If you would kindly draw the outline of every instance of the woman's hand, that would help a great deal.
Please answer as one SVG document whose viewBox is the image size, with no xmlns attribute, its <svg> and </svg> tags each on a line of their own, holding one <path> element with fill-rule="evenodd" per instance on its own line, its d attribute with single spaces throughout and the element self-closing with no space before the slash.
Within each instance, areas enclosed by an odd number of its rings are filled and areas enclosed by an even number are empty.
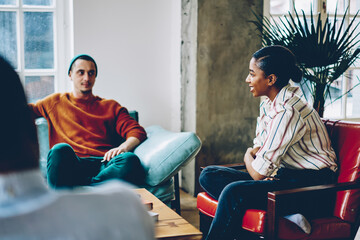
<svg viewBox="0 0 360 240">
<path fill-rule="evenodd" d="M 250 152 L 249 152 L 252 157 L 255 158 L 256 157 L 256 153 L 259 151 L 260 147 L 256 147 L 256 148 L 248 148 L 248 151 L 250 149 Z"/>
<path fill-rule="evenodd" d="M 256 148 L 248 148 L 244 156 L 244 162 L 246 166 L 246 168 L 251 177 L 255 180 L 263 180 L 265 177 L 253 169 L 252 164 L 252 163 L 254 160 L 255 155 L 259 149 L 258 147 Z"/>
</svg>

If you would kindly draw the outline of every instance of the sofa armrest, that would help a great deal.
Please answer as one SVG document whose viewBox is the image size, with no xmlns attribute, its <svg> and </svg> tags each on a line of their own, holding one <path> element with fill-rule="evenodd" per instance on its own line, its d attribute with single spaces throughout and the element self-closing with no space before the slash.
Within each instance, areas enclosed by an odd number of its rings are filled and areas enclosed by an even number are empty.
<svg viewBox="0 0 360 240">
<path fill-rule="evenodd" d="M 40 156 L 39 157 L 40 169 L 44 177 L 46 178 L 47 174 L 47 157 L 49 150 L 49 145 L 48 128 L 48 124 L 46 119 L 44 118 L 37 118 L 35 121 L 35 125 L 36 123 L 38 137 L 39 145 Z"/>
<path fill-rule="evenodd" d="M 175 175 L 180 169 L 183 166 L 196 156 L 200 149 L 201 145 L 201 141 L 195 133 L 191 132 L 174 132 L 168 131 L 159 126 L 150 126 L 144 130 L 146 130 L 148 138 L 135 149 L 134 152 L 140 159 L 143 166 L 147 172 L 145 179 L 146 183 L 152 186 L 158 185 L 166 181 Z"/>
</svg>

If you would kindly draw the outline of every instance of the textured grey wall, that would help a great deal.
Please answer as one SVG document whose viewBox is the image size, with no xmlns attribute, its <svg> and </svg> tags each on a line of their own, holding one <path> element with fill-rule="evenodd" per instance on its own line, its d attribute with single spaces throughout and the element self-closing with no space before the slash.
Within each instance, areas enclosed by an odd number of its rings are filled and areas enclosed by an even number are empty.
<svg viewBox="0 0 360 240">
<path fill-rule="evenodd" d="M 202 149 L 196 158 L 194 179 L 190 176 L 184 175 L 185 183 L 195 182 L 195 193 L 199 190 L 198 179 L 200 166 L 241 162 L 247 147 L 252 146 L 252 140 L 255 134 L 256 118 L 258 114 L 259 99 L 253 98 L 245 81 L 248 72 L 249 62 L 252 54 L 261 47 L 261 40 L 253 24 L 248 22 L 255 19 L 250 9 L 258 13 L 262 13 L 263 5 L 263 0 L 197 0 L 197 36 L 196 48 L 196 77 L 196 98 L 194 103 L 196 107 L 195 121 L 196 131 L 203 143 Z M 182 55 L 187 54 L 187 49 L 182 48 Z M 192 193 L 191 186 L 186 186 L 188 191 Z M 184 65 L 184 60 L 182 69 L 192 67 Z M 187 29 L 182 29 L 183 35 Z M 188 48 L 192 53 L 194 49 Z"/>
<path fill-rule="evenodd" d="M 196 100 L 197 90 L 196 86 L 197 56 L 197 18 L 198 4 L 197 0 L 182 0 L 181 37 L 182 42 L 181 47 L 181 131 L 189 131 L 196 132 Z M 181 187 L 186 190 L 191 194 L 195 194 L 195 158 L 185 167 L 181 170 Z"/>
</svg>

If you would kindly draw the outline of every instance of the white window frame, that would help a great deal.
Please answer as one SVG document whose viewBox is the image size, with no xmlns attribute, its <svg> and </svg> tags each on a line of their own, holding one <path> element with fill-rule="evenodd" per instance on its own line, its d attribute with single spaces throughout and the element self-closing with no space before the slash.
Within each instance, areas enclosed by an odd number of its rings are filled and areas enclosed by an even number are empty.
<svg viewBox="0 0 360 240">
<path fill-rule="evenodd" d="M 16 12 L 17 48 L 17 57 L 18 65 L 16 71 L 19 75 L 24 86 L 25 84 L 25 77 L 30 76 L 54 76 L 54 92 L 59 92 L 68 91 L 71 87 L 67 75 L 67 65 L 73 53 L 73 24 L 72 12 L 73 0 L 54 0 L 53 6 L 23 6 L 23 0 L 17 0 L 15 6 L 7 5 L 0 5 L 0 11 L 11 11 Z M 35 12 L 51 12 L 54 14 L 53 23 L 54 53 L 54 68 L 50 69 L 25 69 L 24 46 L 24 24 L 23 13 L 28 11 Z"/>
<path fill-rule="evenodd" d="M 313 13 L 320 12 L 321 14 L 322 19 L 326 18 L 327 12 L 327 10 L 323 8 L 323 6 L 327 6 L 327 0 L 313 0 L 314 4 L 314 6 Z M 341 110 L 340 117 L 337 119 L 349 119 L 357 121 L 360 121 L 360 117 L 348 117 L 347 114 L 347 95 L 345 94 L 342 98 Z M 264 16 L 269 17 L 270 17 L 270 1 L 272 0 L 264 0 L 264 5 L 263 12 Z M 348 86 L 348 81 L 342 81 L 342 88 L 343 94 L 345 93 Z M 294 9 L 290 6 L 293 6 L 294 0 L 287 0 L 289 1 L 290 11 L 293 15 L 294 11 Z M 347 18 L 347 22 L 349 22 L 349 19 L 353 17 L 355 15 L 348 13 Z M 356 67 L 352 66 L 347 70 L 358 69 L 360 69 L 360 65 Z M 273 17 L 279 17 L 283 15 L 284 14 L 272 14 Z M 350 0 L 345 0 L 346 6 L 350 6 Z M 338 16 L 343 16 L 343 13 L 338 12 Z M 330 14 L 331 17 L 334 14 Z M 300 12 L 299 10 L 298 13 Z M 357 106 L 352 106 L 355 107 Z"/>
</svg>

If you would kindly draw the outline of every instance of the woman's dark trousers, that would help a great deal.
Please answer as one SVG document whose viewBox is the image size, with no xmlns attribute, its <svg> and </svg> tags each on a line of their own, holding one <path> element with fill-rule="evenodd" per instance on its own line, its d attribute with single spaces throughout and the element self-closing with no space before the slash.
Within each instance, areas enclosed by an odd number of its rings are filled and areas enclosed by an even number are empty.
<svg viewBox="0 0 360 240">
<path fill-rule="evenodd" d="M 218 200 L 218 205 L 215 216 L 211 225 L 206 239 L 210 240 L 221 239 L 234 239 L 241 235 L 242 230 L 241 227 L 242 217 L 247 209 L 266 209 L 267 203 L 267 192 L 272 191 L 290 188 L 330 183 L 333 182 L 334 176 L 333 172 L 327 169 L 321 170 L 296 170 L 280 169 L 277 174 L 276 178 L 280 180 L 262 180 L 254 181 L 248 173 L 225 167 L 217 166 L 209 166 L 204 169 L 201 174 L 199 180 L 202 187 L 209 195 Z"/>
</svg>

